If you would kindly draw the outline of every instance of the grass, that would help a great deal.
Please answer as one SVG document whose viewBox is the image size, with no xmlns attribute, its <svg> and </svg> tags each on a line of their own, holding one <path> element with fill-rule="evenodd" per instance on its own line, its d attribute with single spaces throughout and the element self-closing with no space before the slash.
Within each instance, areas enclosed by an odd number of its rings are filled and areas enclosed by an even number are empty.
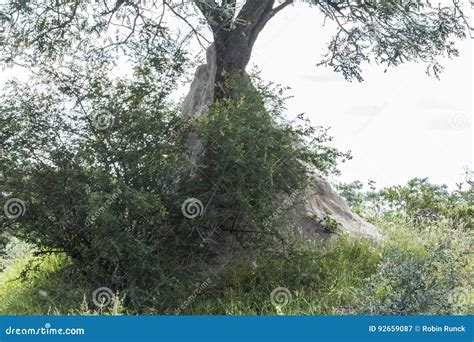
<svg viewBox="0 0 474 342">
<path fill-rule="evenodd" d="M 343 312 L 345 307 L 358 302 L 362 299 L 358 289 L 364 285 L 364 280 L 374 272 L 380 257 L 377 248 L 367 241 L 361 240 L 343 240 L 338 242 L 332 247 L 318 250 L 305 247 L 294 248 L 277 257 L 273 256 L 260 256 L 253 265 L 243 262 L 238 262 L 224 272 L 219 280 L 206 296 L 199 298 L 188 309 L 189 313 L 197 314 L 204 312 L 211 314 L 235 314 L 265 315 L 284 314 L 293 315 L 316 314 L 338 314 Z M 281 293 L 282 298 L 276 297 L 272 303 L 272 291 Z"/>
<path fill-rule="evenodd" d="M 376 219 L 375 223 L 386 237 L 386 242 L 380 245 L 364 239 L 342 237 L 329 247 L 302 246 L 297 244 L 283 252 L 262 252 L 250 262 L 245 259 L 237 259 L 216 275 L 206 275 L 196 284 L 196 277 L 177 279 L 171 291 L 166 292 L 167 301 L 174 305 L 164 308 L 158 294 L 155 303 L 145 308 L 128 308 L 121 305 L 128 292 L 115 297 L 112 308 L 99 309 L 91 301 L 92 290 L 87 284 L 71 274 L 71 261 L 63 255 L 47 255 L 38 260 L 31 253 L 17 257 L 0 276 L 0 314 L 18 315 L 27 314 L 140 314 L 271 315 L 280 314 L 293 315 L 388 314 L 472 314 L 474 293 L 472 288 L 473 262 L 473 243 L 472 232 L 466 230 L 449 228 L 449 222 L 426 222 L 414 224 L 404 219 Z M 21 276 L 26 266 L 31 268 L 26 277 Z M 157 287 L 156 293 L 165 293 Z"/>
<path fill-rule="evenodd" d="M 0 279 L 0 314 L 4 315 L 9 314 L 14 315 L 29 314 L 33 315 L 46 314 L 59 314 L 58 306 L 62 308 L 69 305 L 72 307 L 77 306 L 79 297 L 74 294 L 78 289 L 63 296 L 61 285 L 68 280 L 62 276 L 61 271 L 67 264 L 67 258 L 62 255 L 50 255 L 44 258 L 41 263 L 34 266 L 32 264 L 35 260 L 30 252 L 26 255 L 21 257 L 1 274 Z M 25 278 L 24 272 L 26 268 L 30 268 L 34 267 Z"/>
</svg>

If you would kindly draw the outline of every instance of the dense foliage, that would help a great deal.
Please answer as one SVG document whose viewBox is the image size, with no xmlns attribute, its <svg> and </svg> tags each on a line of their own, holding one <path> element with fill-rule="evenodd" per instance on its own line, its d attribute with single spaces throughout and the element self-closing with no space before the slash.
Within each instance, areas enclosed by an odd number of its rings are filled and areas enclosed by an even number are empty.
<svg viewBox="0 0 474 342">
<path fill-rule="evenodd" d="M 181 123 L 174 109 L 166 104 L 166 96 L 170 93 L 169 63 L 153 70 L 142 67 L 135 69 L 135 78 L 131 80 L 112 80 L 107 77 L 108 70 L 76 70 L 71 80 L 64 74 L 44 74 L 43 83 L 28 86 L 14 82 L 2 97 L 0 134 L 2 173 L 0 188 L 2 203 L 12 200 L 5 208 L 13 210 L 15 205 L 22 205 L 19 217 L 1 216 L 1 229 L 39 247 L 37 253 L 49 253 L 64 252 L 71 256 L 82 274 L 87 274 L 93 283 L 107 283 L 112 287 L 132 286 L 141 279 L 160 273 L 160 259 L 155 257 L 168 245 L 156 243 L 168 232 L 169 226 L 165 224 L 166 208 L 172 207 L 173 195 L 173 176 L 183 159 L 182 131 L 186 126 Z M 179 72 L 179 64 L 173 66 Z"/>
<path fill-rule="evenodd" d="M 411 315 L 420 314 L 470 314 L 474 313 L 471 260 L 473 243 L 472 235 L 460 229 L 452 230 L 445 225 L 426 222 L 416 226 L 401 219 L 379 219 L 376 224 L 387 239 L 385 244 L 374 244 L 367 240 L 342 238 L 331 246 L 320 248 L 296 244 L 282 251 L 266 251 L 255 255 L 254 261 L 249 263 L 247 256 L 235 257 L 218 273 L 195 274 L 188 271 L 185 276 L 170 282 L 171 291 L 164 293 L 158 283 L 149 289 L 155 296 L 152 302 L 148 301 L 147 308 L 125 305 L 129 290 L 120 292 L 107 307 L 101 308 L 91 303 L 91 290 L 87 280 L 74 278 L 67 272 L 70 267 L 70 261 L 62 255 L 47 256 L 23 281 L 19 276 L 32 257 L 24 252 L 24 247 L 15 243 L 11 244 L 10 250 L 22 251 L 4 273 L 0 274 L 0 314 L 163 314 L 306 315 L 377 314 Z M 278 290 L 281 297 L 276 298 L 271 295 Z M 140 298 L 144 304 L 147 298 Z"/>
<path fill-rule="evenodd" d="M 183 263 L 189 268 L 197 267 L 187 259 L 193 252 L 204 258 L 213 256 L 209 248 L 223 232 L 228 232 L 249 247 L 262 242 L 262 237 L 278 237 L 280 226 L 264 224 L 278 207 L 277 196 L 292 193 L 306 186 L 313 172 L 335 172 L 336 161 L 345 155 L 323 144 L 330 139 L 324 129 L 296 124 L 277 127 L 273 123 L 282 112 L 283 104 L 269 87 L 253 88 L 237 77 L 229 79 L 228 87 L 235 89 L 235 98 L 214 103 L 208 116 L 195 119 L 180 117 L 179 106 L 171 104 L 170 95 L 182 65 L 179 58 L 167 59 L 163 58 L 160 63 L 151 67 L 137 63 L 129 79 L 108 77 L 107 65 L 93 69 L 72 63 L 66 70 L 74 70 L 73 76 L 44 67 L 35 75 L 37 84 L 10 83 L 0 102 L 0 135 L 2 174 L 0 185 L 0 201 L 6 205 L 0 224 L 2 231 L 35 245 L 37 255 L 64 253 L 72 259 L 71 274 L 88 282 L 92 288 L 104 285 L 117 291 L 128 289 L 127 304 L 136 307 L 150 303 L 155 295 L 148 290 L 160 282 L 168 290 L 171 273 L 175 277 L 185 270 Z M 205 147 L 196 159 L 189 156 L 189 143 L 193 136 Z M 199 211 L 195 216 L 188 209 Z"/>
<path fill-rule="evenodd" d="M 441 221 L 449 222 L 454 227 L 464 227 L 470 229 L 474 228 L 474 188 L 472 178 L 472 172 L 466 171 L 466 178 L 464 182 L 458 183 L 456 190 L 451 190 L 445 185 L 431 184 L 427 178 L 422 179 L 418 178 L 411 179 L 405 186 L 398 185 L 376 190 L 373 182 L 368 182 L 369 190 L 365 190 L 362 182 L 358 181 L 337 185 L 338 190 L 355 211 L 369 219 L 371 216 L 384 215 L 390 217 L 397 216 L 412 220 L 416 223 L 422 220 Z"/>
<path fill-rule="evenodd" d="M 243 74 L 258 34 L 273 16 L 294 2 L 289 0 L 278 5 L 272 0 L 238 2 L 234 1 L 149 1 L 149 6 L 137 1 L 33 1 L 13 0 L 0 5 L 0 61 L 4 66 L 21 65 L 32 74 L 27 83 L 11 81 L 0 96 L 0 201 L 4 209 L 0 221 L 0 269 L 0 311 L 30 313 L 95 313 L 90 292 L 105 287 L 114 293 L 112 313 L 200 312 L 225 313 L 282 313 L 284 309 L 267 298 L 271 290 L 285 284 L 295 297 L 294 306 L 285 307 L 291 313 L 314 313 L 367 312 L 367 301 L 361 304 L 361 298 L 371 298 L 369 312 L 395 313 L 452 312 L 455 304 L 443 301 L 458 288 L 466 288 L 464 263 L 471 241 L 463 228 L 472 226 L 472 191 L 448 192 L 446 188 L 415 179 L 405 187 L 395 187 L 368 194 L 354 192 L 354 184 L 342 189 L 361 214 L 368 206 L 375 210 L 375 218 L 392 217 L 408 233 L 414 226 L 436 232 L 435 239 L 424 244 L 374 245 L 370 241 L 341 239 L 334 246 L 314 249 L 287 240 L 284 249 L 273 241 L 281 241 L 285 223 L 280 199 L 305 188 L 315 173 L 334 174 L 338 162 L 350 156 L 326 145 L 330 138 L 325 128 L 311 127 L 302 115 L 291 122 L 284 122 L 284 91 Z M 335 33 L 323 63 L 351 79 L 362 80 L 361 65 L 372 60 L 389 67 L 413 60 L 425 61 L 435 75 L 441 70 L 436 57 L 458 55 L 451 39 L 465 37 L 466 20 L 457 0 L 449 7 L 434 7 L 420 0 L 403 6 L 397 2 L 374 2 L 320 1 L 311 3 L 335 24 Z M 174 96 L 188 65 L 185 50 L 190 37 L 204 38 L 200 18 L 213 32 L 216 49 L 218 93 L 206 117 L 183 118 Z M 225 248 L 228 241 L 239 243 L 239 250 L 253 257 L 253 264 L 246 257 L 225 269 L 219 279 L 201 281 L 202 275 L 215 266 L 216 248 Z M 167 27 L 170 13 L 191 31 L 183 35 Z M 444 244 L 440 241 L 454 231 L 465 239 Z M 452 272 L 444 272 L 442 265 L 452 265 Z"/>
<path fill-rule="evenodd" d="M 7 313 L 110 313 L 307 314 L 438 314 L 472 312 L 471 257 L 472 188 L 461 187 L 455 191 L 417 179 L 404 186 L 396 186 L 381 190 L 362 191 L 362 182 L 341 185 L 340 190 L 356 210 L 376 224 L 388 240 L 382 244 L 342 238 L 332 246 L 319 249 L 288 240 L 284 248 L 267 248 L 279 235 L 283 220 L 273 218 L 279 211 L 279 196 L 304 188 L 311 179 L 311 172 L 334 173 L 338 158 L 348 156 L 324 145 L 329 138 L 324 129 L 311 127 L 302 119 L 286 124 L 283 116 L 283 93 L 256 80 L 257 88 L 248 87 L 248 82 L 237 77 L 228 79 L 238 97 L 215 103 L 207 117 L 186 120 L 180 117 L 152 73 L 137 69 L 133 80 L 118 79 L 113 81 L 96 69 L 72 92 L 72 84 L 57 83 L 62 87 L 30 86 L 27 93 L 18 82 L 11 83 L 9 97 L 3 97 L 1 135 L 3 168 L 0 194 L 4 203 L 15 197 L 24 203 L 19 215 L 2 216 L 0 223 L 6 237 L 14 236 L 1 259 L 5 272 L 1 274 L 0 300 Z M 215 247 L 223 236 L 233 236 L 246 248 L 246 255 L 233 258 L 212 279 L 204 270 L 212 266 Z M 100 286 L 110 287 L 115 295 L 112 307 L 102 308 L 91 303 L 91 292 Z M 292 299 L 284 305 L 276 304 L 269 294 L 282 286 Z M 183 202 L 197 199 L 203 205 L 184 215 Z M 106 109 L 108 120 L 93 121 L 96 108 Z M 190 140 L 204 145 L 193 158 L 189 154 Z M 72 100 L 77 92 L 83 95 L 78 102 Z"/>
<path fill-rule="evenodd" d="M 205 27 L 210 29 L 220 52 L 220 59 L 225 65 L 223 70 L 243 70 L 247 64 L 255 41 L 268 22 L 295 3 L 307 5 L 307 10 L 321 13 L 333 33 L 328 45 L 326 56 L 321 63 L 342 74 L 348 80 L 362 80 L 362 68 L 366 63 L 375 62 L 388 68 L 412 61 L 420 61 L 427 65 L 427 72 L 438 75 L 442 69 L 438 57 L 459 55 L 454 40 L 467 37 L 466 30 L 473 30 L 465 14 L 469 9 L 459 0 L 445 5 L 422 0 L 398 1 L 384 1 L 376 0 L 354 1 L 350 0 L 300 1 L 289 0 L 229 1 L 202 0 L 188 1 L 166 0 L 124 1 L 36 1 L 10 0 L 0 5 L 0 23 L 4 23 L 0 41 L 0 62 L 40 63 L 45 59 L 66 57 L 92 49 L 109 50 L 124 47 L 146 51 L 153 50 L 174 18 L 180 18 L 184 33 L 179 32 L 177 39 L 186 42 L 193 36 L 201 46 L 207 41 Z M 231 54 L 227 64 L 227 53 Z"/>
<path fill-rule="evenodd" d="M 337 173 L 336 162 L 350 156 L 325 145 L 331 138 L 323 127 L 312 127 L 302 115 L 289 123 L 284 121 L 284 90 L 269 84 L 265 84 L 254 74 L 253 81 L 259 88 L 250 87 L 246 76 L 232 75 L 228 78 L 226 86 L 232 90 L 233 98 L 220 100 L 212 106 L 209 115 L 199 118 L 196 123 L 196 136 L 203 147 L 197 162 L 191 171 L 195 176 L 188 177 L 184 184 L 189 194 L 205 203 L 206 211 L 203 224 L 212 231 L 230 230 L 234 232 L 245 241 L 278 235 L 281 223 L 269 225 L 269 218 L 275 215 L 281 205 L 281 196 L 288 196 L 306 187 L 315 171 L 321 174 Z"/>
</svg>

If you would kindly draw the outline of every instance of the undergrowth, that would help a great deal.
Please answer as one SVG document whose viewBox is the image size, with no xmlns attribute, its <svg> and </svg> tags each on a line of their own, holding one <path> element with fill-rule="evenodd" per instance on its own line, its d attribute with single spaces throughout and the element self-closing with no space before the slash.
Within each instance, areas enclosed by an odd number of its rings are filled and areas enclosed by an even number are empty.
<svg viewBox="0 0 474 342">
<path fill-rule="evenodd" d="M 153 305 L 149 306 L 149 296 L 146 301 L 147 307 L 124 307 L 122 303 L 128 292 L 115 294 L 109 306 L 102 308 L 92 302 L 92 289 L 78 276 L 72 273 L 74 268 L 70 259 L 62 255 L 45 255 L 35 258 L 32 252 L 17 258 L 0 275 L 0 314 L 123 314 L 240 315 L 330 315 L 353 314 L 473 314 L 472 263 L 472 233 L 468 230 L 452 230 L 447 223 L 417 222 L 416 226 L 408 221 L 399 219 L 392 221 L 381 219 L 375 222 L 385 237 L 384 243 L 376 243 L 365 239 L 341 237 L 328 247 L 321 247 L 296 244 L 283 251 L 275 252 L 262 252 L 251 258 L 237 258 L 229 262 L 222 270 L 200 275 L 200 279 L 182 272 L 165 286 L 158 284 Z M 31 269 L 24 275 L 26 267 Z"/>
</svg>

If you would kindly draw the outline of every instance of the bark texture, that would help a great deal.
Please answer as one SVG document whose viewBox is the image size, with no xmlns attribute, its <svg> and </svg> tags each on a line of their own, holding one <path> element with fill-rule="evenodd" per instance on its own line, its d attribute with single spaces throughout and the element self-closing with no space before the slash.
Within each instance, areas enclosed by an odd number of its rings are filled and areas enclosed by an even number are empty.
<svg viewBox="0 0 474 342">
<path fill-rule="evenodd" d="M 290 0 L 283 1 L 275 8 L 275 0 L 247 0 L 238 14 L 235 13 L 236 7 L 236 1 L 223 1 L 223 6 L 229 6 L 224 10 L 211 0 L 195 2 L 212 28 L 214 36 L 214 42 L 207 50 L 206 64 L 198 67 L 189 92 L 185 99 L 183 109 L 183 115 L 194 117 L 208 114 L 209 106 L 216 100 L 225 96 L 232 97 L 222 86 L 225 75 L 229 73 L 244 73 L 250 59 L 253 47 L 258 35 L 272 17 L 281 10 L 294 1 Z M 334 231 L 328 228 L 328 219 L 336 223 L 337 229 L 353 235 L 360 235 L 377 240 L 383 239 L 376 227 L 362 220 L 357 214 L 353 213 L 343 198 L 336 193 L 328 182 L 322 179 L 316 179 L 310 187 L 297 196 L 290 196 L 292 204 L 288 212 L 291 224 L 303 240 L 308 240 L 322 242 L 328 241 L 334 235 Z M 204 148 L 199 140 L 191 136 L 189 140 L 190 160 L 195 161 Z"/>
<path fill-rule="evenodd" d="M 288 216 L 296 232 L 302 240 L 326 243 L 336 234 L 325 223 L 325 219 L 329 218 L 337 222 L 337 231 L 342 231 L 354 236 L 364 236 L 379 241 L 383 239 L 382 235 L 378 232 L 376 227 L 365 221 L 352 211 L 343 198 L 337 194 L 326 180 L 318 178 L 304 192 L 295 196 L 290 196 L 292 205 L 289 205 Z M 207 63 L 198 67 L 189 92 L 185 99 L 183 107 L 183 115 L 194 117 L 208 114 L 209 105 L 214 101 L 214 86 L 217 70 L 214 44 L 207 49 Z M 194 162 L 204 148 L 198 139 L 190 137 L 189 143 L 190 157 Z"/>
</svg>

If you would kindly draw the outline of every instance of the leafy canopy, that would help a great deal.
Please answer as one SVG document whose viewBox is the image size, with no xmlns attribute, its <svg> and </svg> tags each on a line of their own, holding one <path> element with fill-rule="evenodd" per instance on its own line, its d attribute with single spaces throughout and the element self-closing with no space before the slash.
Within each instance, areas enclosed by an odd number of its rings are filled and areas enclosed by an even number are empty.
<svg viewBox="0 0 474 342">
<path fill-rule="evenodd" d="M 91 50 L 105 54 L 116 49 L 124 49 L 143 52 L 143 58 L 153 58 L 154 51 L 162 46 L 164 41 L 170 39 L 165 32 L 172 32 L 174 41 L 185 44 L 193 37 L 203 46 L 210 44 L 205 28 L 209 27 L 217 41 L 243 35 L 248 41 L 247 45 L 251 47 L 262 30 L 271 19 L 298 1 L 290 0 L 279 1 L 273 0 L 246 1 L 228 0 L 197 0 L 190 2 L 167 0 L 99 0 L 95 1 L 63 0 L 57 1 L 43 0 L 37 1 L 11 0 L 0 6 L 0 17 L 4 25 L 0 50 L 0 61 L 7 63 L 22 63 L 29 66 L 39 63 L 45 58 L 61 59 L 79 55 L 89 56 Z M 309 10 L 317 9 L 332 23 L 335 30 L 326 55 L 320 64 L 326 65 L 341 73 L 349 80 L 362 80 L 362 63 L 373 61 L 388 67 L 395 66 L 408 61 L 421 61 L 428 64 L 428 72 L 438 75 L 442 68 L 438 61 L 441 56 L 456 56 L 458 52 L 454 45 L 454 38 L 464 38 L 472 29 L 463 11 L 463 4 L 457 0 L 448 5 L 434 4 L 425 0 L 305 0 Z M 180 32 L 170 29 L 177 20 L 182 22 Z"/>
</svg>

